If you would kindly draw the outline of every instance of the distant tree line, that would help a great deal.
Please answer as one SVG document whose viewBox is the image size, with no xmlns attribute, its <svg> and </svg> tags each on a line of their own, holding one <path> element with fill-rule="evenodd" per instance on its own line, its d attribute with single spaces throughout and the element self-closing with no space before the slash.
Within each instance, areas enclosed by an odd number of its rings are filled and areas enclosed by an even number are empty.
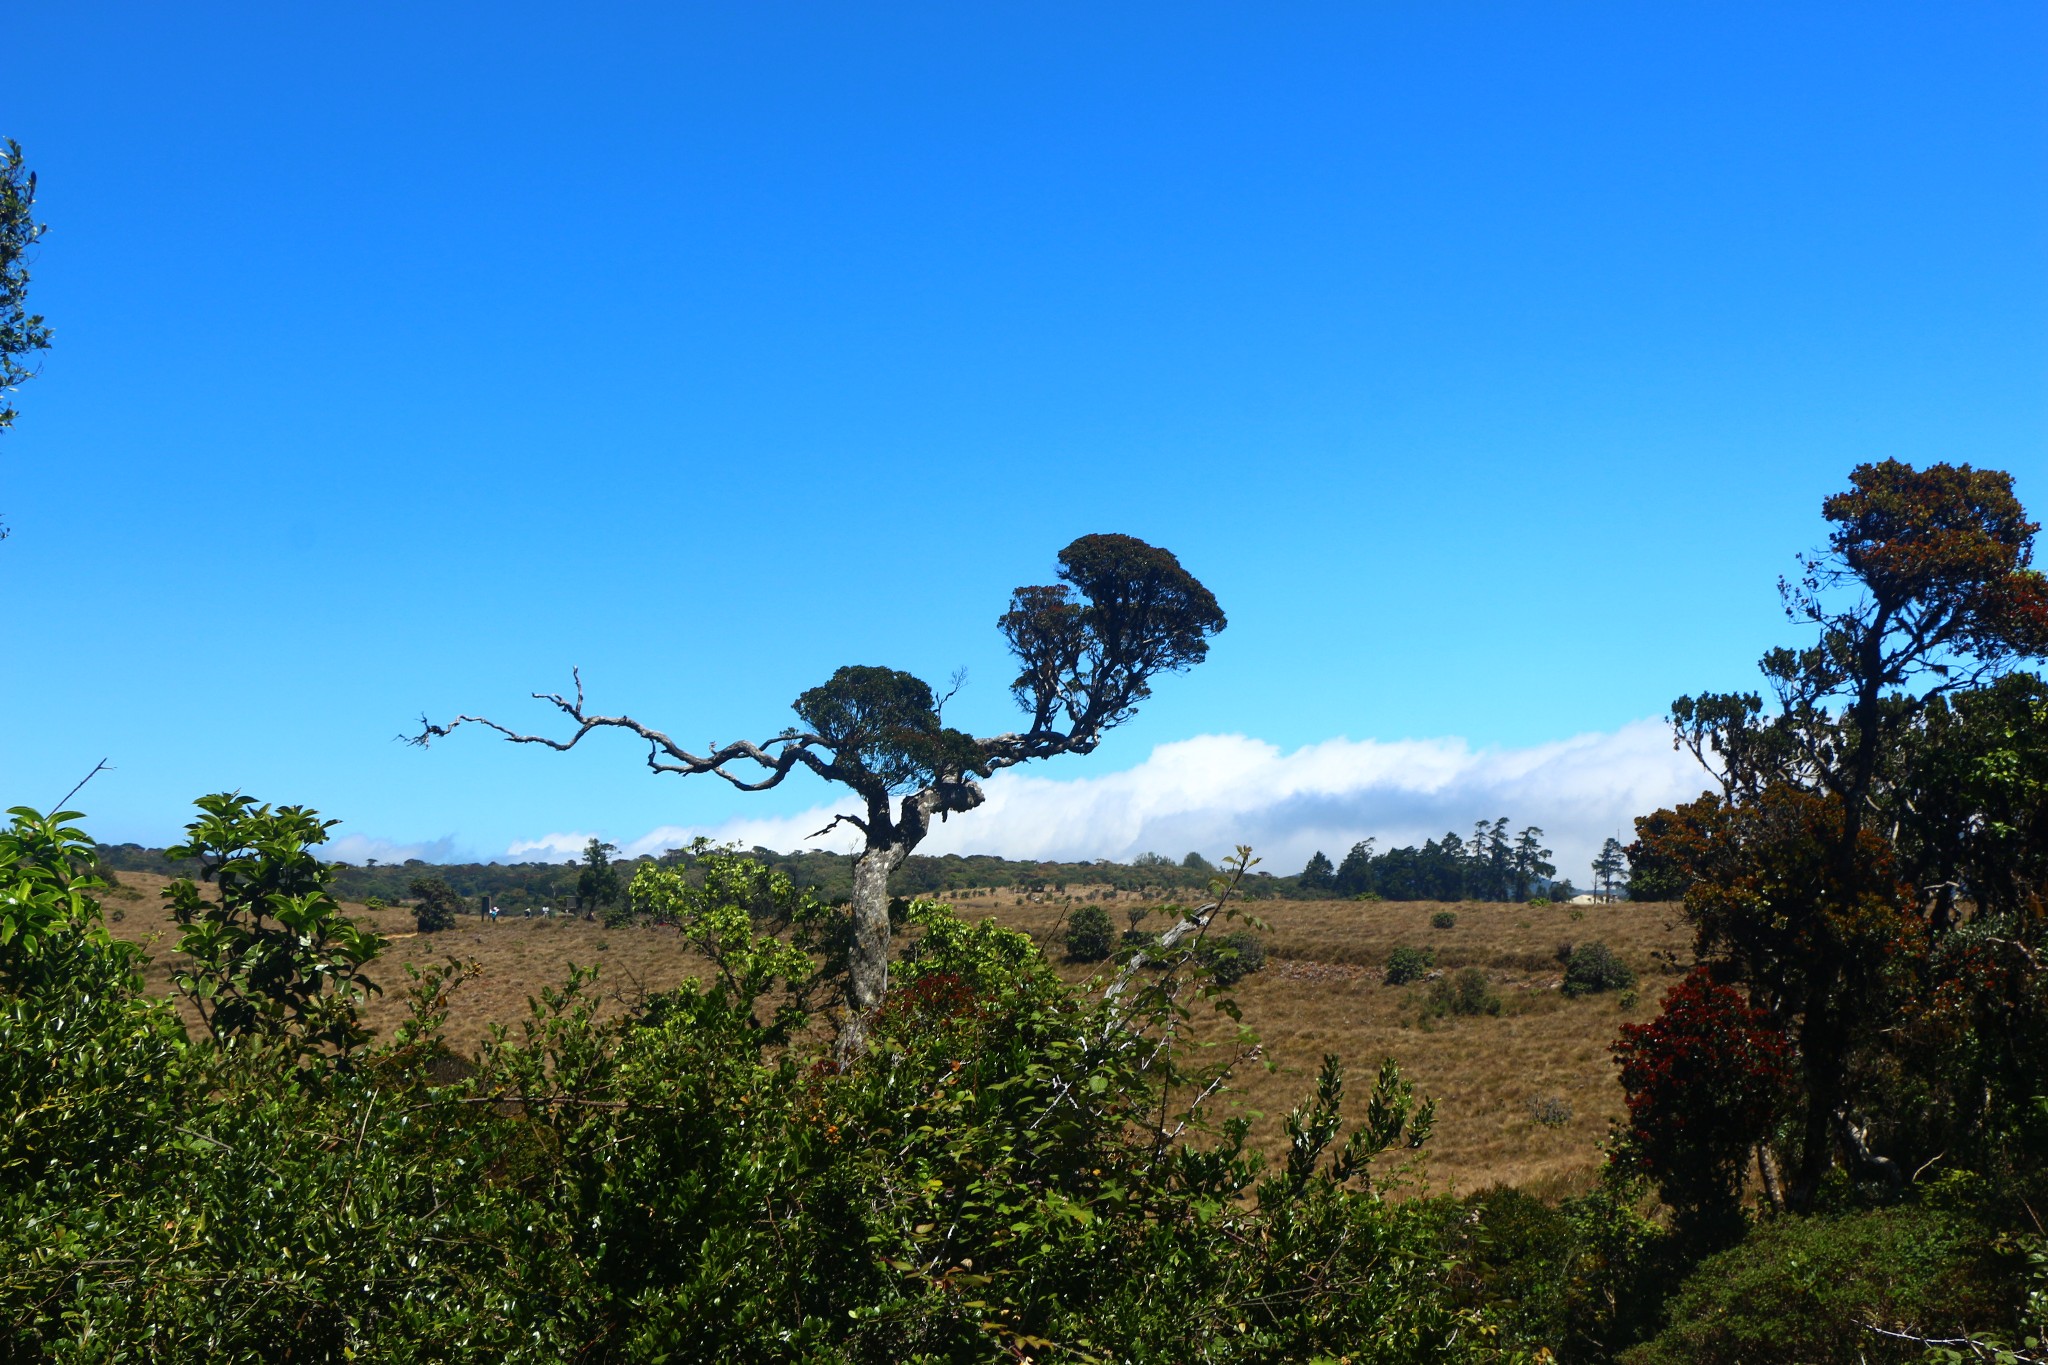
<svg viewBox="0 0 2048 1365">
<path fill-rule="evenodd" d="M 1470 838 L 1451 832 L 1421 844 L 1376 851 L 1374 838 L 1358 841 L 1337 864 L 1319 850 L 1297 876 L 1254 872 L 1243 883 L 1248 898 L 1525 901 L 1539 895 L 1557 899 L 1575 894 L 1570 880 L 1559 877 L 1542 829 L 1532 825 L 1511 833 L 1508 818 L 1477 822 Z M 419 899 L 413 883 L 431 874 L 456 893 L 468 914 L 482 914 L 490 905 L 513 915 L 546 907 L 565 913 L 595 915 L 623 902 L 624 891 L 641 865 L 689 862 L 685 848 L 621 859 L 616 846 L 592 840 L 580 858 L 554 862 L 434 864 L 415 858 L 394 863 L 334 864 L 336 894 L 351 902 L 409 903 Z M 977 888 L 1060 895 L 1083 887 L 1163 900 L 1187 897 L 1204 889 L 1217 868 L 1198 851 L 1175 858 L 1149 851 L 1126 862 L 1009 859 L 993 855 L 910 855 L 891 879 L 902 896 L 939 895 Z M 829 903 L 845 903 L 852 896 L 855 855 L 812 850 L 785 853 L 757 846 L 748 855 Z M 102 868 L 175 877 L 194 875 L 195 868 L 156 849 L 128 843 L 97 847 Z M 1616 896 L 1629 894 L 1623 847 L 1611 839 L 1595 866 L 1595 885 Z M 1661 882 L 1650 879 L 1651 899 L 1672 898 Z"/>
<path fill-rule="evenodd" d="M 618 860 L 615 845 L 599 845 L 597 863 L 588 847 L 580 858 L 558 862 L 432 864 L 417 858 L 395 863 L 335 864 L 334 890 L 345 901 L 366 902 L 373 897 L 390 904 L 417 900 L 412 883 L 426 876 L 439 877 L 465 904 L 465 913 L 476 914 L 490 904 L 511 915 L 546 906 L 573 913 L 598 912 L 620 897 L 641 865 L 690 861 L 688 849 Z M 982 888 L 1056 894 L 1084 886 L 1170 900 L 1203 889 L 1217 870 L 1201 853 L 1190 853 L 1178 860 L 1147 852 L 1127 863 L 1012 860 L 990 855 L 910 856 L 891 880 L 902 895 L 915 896 Z M 757 847 L 749 855 L 827 902 L 842 903 L 851 897 L 854 855 L 815 851 L 784 853 Z M 101 867 L 116 872 L 140 872 L 175 878 L 198 874 L 196 864 L 167 857 L 165 850 L 125 843 L 97 846 Z M 1247 879 L 1257 894 L 1273 894 L 1290 880 L 1256 873 Z"/>
<path fill-rule="evenodd" d="M 1357 841 L 1338 864 L 1317 850 L 1299 875 L 1285 880 L 1280 893 L 1306 899 L 1359 897 L 1406 901 L 1433 900 L 1525 901 L 1540 895 L 1555 898 L 1574 894 L 1569 881 L 1559 879 L 1542 828 L 1531 825 L 1511 835 L 1509 819 L 1478 820 L 1469 839 L 1452 831 L 1419 847 L 1407 846 L 1376 852 L 1374 837 Z"/>
</svg>

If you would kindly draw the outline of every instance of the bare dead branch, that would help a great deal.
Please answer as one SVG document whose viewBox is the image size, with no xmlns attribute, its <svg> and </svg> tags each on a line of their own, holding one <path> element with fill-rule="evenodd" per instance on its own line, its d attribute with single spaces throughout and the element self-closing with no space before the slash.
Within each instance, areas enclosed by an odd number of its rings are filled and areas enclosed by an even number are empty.
<svg viewBox="0 0 2048 1365">
<path fill-rule="evenodd" d="M 104 758 L 53 806 L 49 809 L 53 812 L 62 810 L 69 801 L 95 776 L 103 770 L 109 770 L 108 760 Z"/>
<path fill-rule="evenodd" d="M 577 726 L 567 739 L 518 731 L 486 716 L 462 714 L 446 724 L 436 724 L 423 715 L 419 733 L 399 738 L 418 747 L 428 747 L 433 740 L 447 737 L 463 725 L 477 725 L 493 730 L 510 742 L 540 745 L 563 753 L 570 750 L 595 729 L 624 729 L 649 743 L 648 765 L 653 772 L 689 775 L 712 773 L 744 792 L 766 790 L 779 784 L 799 762 L 827 780 L 839 780 L 834 763 L 813 751 L 825 743 L 818 735 L 790 732 L 756 744 L 746 741 L 710 745 L 711 752 L 700 756 L 685 749 L 670 736 L 629 716 L 592 715 L 586 709 L 580 669 L 571 671 L 576 685 L 573 700 L 558 693 L 532 693 L 534 699 L 552 704 Z M 755 781 L 728 770 L 727 765 L 744 760 L 768 771 Z"/>
<path fill-rule="evenodd" d="M 2024 1352 L 2014 1348 L 1967 1336 L 1937 1338 L 1883 1328 L 1872 1322 L 1860 1322 L 1862 1328 L 1879 1336 L 1928 1348 L 1939 1347 L 1959 1348 L 1982 1360 L 2012 1362 L 2016 1365 L 2048 1365 L 2048 1357 Z"/>
<path fill-rule="evenodd" d="M 834 816 L 828 824 L 808 837 L 812 839 L 819 839 L 828 834 L 841 823 L 850 824 L 865 835 L 869 827 L 865 821 L 853 815 L 841 813 Z"/>
</svg>

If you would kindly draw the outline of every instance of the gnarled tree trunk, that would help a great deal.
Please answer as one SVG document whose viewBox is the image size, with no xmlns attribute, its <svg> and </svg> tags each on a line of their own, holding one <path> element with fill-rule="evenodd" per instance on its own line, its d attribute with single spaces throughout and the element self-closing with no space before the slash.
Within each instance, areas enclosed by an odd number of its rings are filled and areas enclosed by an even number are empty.
<svg viewBox="0 0 2048 1365">
<path fill-rule="evenodd" d="M 888 984 L 890 876 L 909 854 L 911 848 L 901 841 L 871 842 L 855 859 L 851 907 L 853 932 L 846 997 L 846 1011 L 837 1040 L 836 1057 L 843 1066 L 858 1058 L 865 1049 L 868 1022 L 883 1000 Z"/>
<path fill-rule="evenodd" d="M 842 1067 L 858 1059 L 865 1050 L 869 1023 L 888 990 L 890 877 L 930 832 L 932 819 L 977 808 L 985 799 L 978 784 L 959 774 L 951 774 L 903 797 L 892 820 L 885 795 L 870 798 L 866 819 L 856 822 L 865 833 L 865 849 L 855 859 L 851 907 L 854 933 L 850 952 L 845 1011 L 835 1049 L 835 1057 Z"/>
</svg>

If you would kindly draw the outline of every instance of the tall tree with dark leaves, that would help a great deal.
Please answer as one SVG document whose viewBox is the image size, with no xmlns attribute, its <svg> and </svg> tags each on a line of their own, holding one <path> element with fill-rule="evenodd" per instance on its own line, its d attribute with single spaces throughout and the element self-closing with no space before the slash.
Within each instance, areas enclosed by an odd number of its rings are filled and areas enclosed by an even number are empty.
<svg viewBox="0 0 2048 1365">
<path fill-rule="evenodd" d="M 1974 829 L 2026 830 L 1996 813 L 2027 810 L 2025 750 L 2033 709 L 2012 672 L 2048 654 L 2048 583 L 2031 565 L 2035 531 L 2004 472 L 1941 463 L 1923 469 L 1888 461 L 1859 466 L 1821 509 L 1832 526 L 1825 551 L 1801 557 L 1799 575 L 1779 584 L 1789 620 L 1811 632 L 1808 644 L 1767 652 L 1761 666 L 1776 703 L 1769 715 L 1758 693 L 1681 696 L 1671 708 L 1676 737 L 1719 781 L 1721 793 L 1637 821 L 1642 866 L 1684 892 L 1704 956 L 1719 963 L 1797 1044 L 1789 1203 L 1808 1206 L 1834 1163 L 1845 1156 L 1861 1176 L 1890 1178 L 1943 1145 L 1901 1127 L 1903 1116 L 1939 1105 L 1902 1105 L 1853 1076 L 1932 1074 L 1896 1055 L 1912 1024 L 1984 993 L 1974 983 L 1997 979 L 2008 1002 L 2037 993 L 2040 915 L 1984 932 L 1968 952 L 1948 953 L 1941 941 L 1960 930 L 1957 889 Z M 1998 885 L 2035 904 L 2048 887 L 2029 888 L 2024 833 L 2000 852 L 2020 882 L 1989 875 L 1977 915 L 1997 914 Z M 1955 1139 L 1977 1142 L 1997 1088 L 1981 1076 Z M 2010 1009 L 1984 1016 L 1995 1030 L 2009 1033 L 2019 1015 Z"/>
<path fill-rule="evenodd" d="M 1528 826 L 1516 836 L 1509 854 L 1510 881 L 1513 899 L 1524 902 L 1530 899 L 1536 882 L 1554 877 L 1557 868 L 1548 860 L 1553 856 L 1551 850 L 1542 846 L 1544 831 L 1538 827 Z"/>
<path fill-rule="evenodd" d="M 1609 836 L 1591 865 L 1596 888 L 1603 899 L 1614 900 L 1624 884 L 1627 862 L 1625 849 L 1618 839 Z"/>
<path fill-rule="evenodd" d="M 445 725 L 424 721 L 412 741 L 423 746 L 465 724 L 483 725 L 514 741 L 566 751 L 595 729 L 623 729 L 649 744 L 648 765 L 656 774 L 711 774 L 746 792 L 773 788 L 799 767 L 853 791 L 860 809 L 834 817 L 862 835 L 852 896 L 853 939 L 838 1055 L 848 1061 L 864 1052 L 867 1026 L 888 985 L 889 878 L 938 821 L 974 809 L 985 800 L 978 780 L 1030 760 L 1093 752 L 1106 732 L 1133 716 L 1157 676 L 1198 665 L 1227 621 L 1214 596 L 1166 550 L 1126 535 L 1081 536 L 1058 554 L 1057 584 L 1017 588 L 998 625 L 1020 668 L 1010 691 L 1027 718 L 1022 730 L 979 738 L 943 724 L 943 698 L 918 677 L 886 667 L 846 666 L 792 703 L 800 724 L 760 742 L 736 741 L 693 752 L 666 734 L 630 716 L 593 714 L 585 706 L 579 674 L 574 697 L 535 693 L 574 724 L 566 738 L 520 733 L 485 717 L 462 715 Z"/>
<path fill-rule="evenodd" d="M 612 866 L 609 855 L 618 852 L 618 846 L 591 837 L 582 856 L 583 866 L 577 881 L 577 898 L 585 918 L 591 918 L 619 900 L 622 894 L 621 880 L 616 869 Z"/>
<path fill-rule="evenodd" d="M 1335 869 L 1330 860 L 1321 850 L 1316 850 L 1308 861 L 1298 879 L 1298 886 L 1302 892 L 1315 895 L 1327 895 L 1334 891 L 1336 883 Z"/>
<path fill-rule="evenodd" d="M 1367 838 L 1354 844 L 1337 868 L 1334 889 L 1337 894 L 1345 896 L 1358 896 L 1375 890 L 1373 839 Z"/>
</svg>

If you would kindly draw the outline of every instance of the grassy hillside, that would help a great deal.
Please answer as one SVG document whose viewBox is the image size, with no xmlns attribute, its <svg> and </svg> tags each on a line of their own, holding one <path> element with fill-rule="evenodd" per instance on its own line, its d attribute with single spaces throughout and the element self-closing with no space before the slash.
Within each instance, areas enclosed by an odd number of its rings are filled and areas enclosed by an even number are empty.
<svg viewBox="0 0 2048 1365">
<path fill-rule="evenodd" d="M 1269 1150 L 1280 1145 L 1279 1117 L 1303 1095 L 1323 1054 L 1338 1053 L 1362 1084 L 1384 1055 L 1393 1055 L 1422 1092 L 1438 1097 L 1441 1117 L 1427 1167 L 1433 1185 L 1468 1190 L 1509 1181 L 1543 1194 L 1579 1189 L 1592 1179 L 1609 1120 L 1619 1115 L 1621 1095 L 1606 1049 L 1621 1021 L 1651 1016 L 1669 971 L 1690 963 L 1689 938 L 1673 905 L 1626 903 L 1580 909 L 1466 902 L 1458 904 L 1268 901 L 1254 907 L 1270 924 L 1268 965 L 1237 988 L 1246 1023 L 1262 1038 L 1263 1055 L 1240 1068 L 1236 1104 L 1263 1113 L 1254 1131 Z M 394 941 L 373 975 L 386 991 L 368 1010 L 373 1028 L 389 1029 L 402 1015 L 406 966 L 458 958 L 478 966 L 450 1021 L 451 1042 L 472 1048 L 495 1022 L 515 1026 L 532 994 L 564 977 L 571 964 L 594 964 L 615 1007 L 698 974 L 702 965 L 667 928 L 610 928 L 577 920 L 463 919 L 448 933 L 418 935 L 408 910 L 349 906 Z M 1423 1018 L 1428 983 L 1391 987 L 1381 981 L 1387 955 L 1403 945 L 1433 948 L 1439 968 L 1480 967 L 1503 998 L 1499 1016 Z M 1069 908 L 1092 896 L 1108 906 L 1122 929 L 1122 908 L 1137 899 L 1072 885 L 1066 898 L 987 888 L 952 898 L 966 918 L 994 917 L 1049 943 Z M 168 993 L 176 933 L 157 896 L 166 878 L 128 871 L 106 903 L 114 932 L 152 947 L 151 987 Z M 1613 994 L 1569 1000 L 1560 992 L 1559 944 L 1602 940 L 1643 977 L 1636 1000 L 1627 1010 Z M 1432 915 L 1448 908 L 1458 917 L 1452 929 L 1432 928 Z M 1102 968 L 1068 963 L 1063 972 L 1082 980 Z"/>
</svg>

